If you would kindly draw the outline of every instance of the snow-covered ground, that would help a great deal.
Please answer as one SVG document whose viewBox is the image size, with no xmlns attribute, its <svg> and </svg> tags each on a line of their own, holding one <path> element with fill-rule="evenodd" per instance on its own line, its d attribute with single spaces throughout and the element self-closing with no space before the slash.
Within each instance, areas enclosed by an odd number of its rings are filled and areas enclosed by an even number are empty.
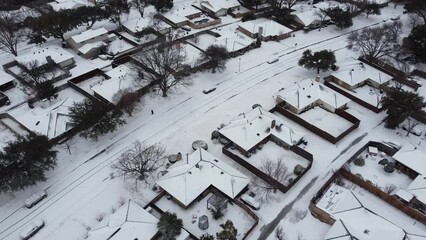
<svg viewBox="0 0 426 240">
<path fill-rule="evenodd" d="M 395 185 L 397 189 L 406 189 L 413 180 L 403 173 L 399 171 L 395 171 L 392 173 L 388 173 L 384 171 L 384 166 L 377 163 L 383 159 L 388 159 L 388 161 L 394 162 L 391 156 L 383 155 L 384 156 L 379 155 L 373 156 L 368 154 L 368 149 L 361 153 L 359 157 L 362 157 L 365 161 L 365 166 L 356 166 L 353 162 L 349 164 L 349 168 L 351 173 L 359 175 L 365 180 L 369 180 L 375 185 L 383 190 L 389 185 Z"/>
<path fill-rule="evenodd" d="M 238 231 L 238 239 L 241 239 L 247 231 L 251 228 L 255 221 L 255 220 L 248 215 L 245 211 L 235 204 L 228 204 L 226 209 L 223 212 L 224 216 L 217 220 L 212 217 L 212 212 L 207 207 L 207 201 L 212 194 L 211 192 L 201 200 L 194 203 L 189 207 L 185 209 L 175 203 L 171 200 L 168 200 L 166 196 L 162 197 L 155 205 L 164 211 L 175 212 L 183 221 L 183 226 L 191 233 L 198 237 L 206 233 L 213 235 L 221 230 L 220 224 L 226 223 L 226 220 L 231 220 Z M 205 230 L 200 229 L 198 225 L 199 218 L 204 215 L 208 216 L 209 227 Z"/>
<path fill-rule="evenodd" d="M 253 177 L 250 173 L 222 153 L 220 144 L 210 141 L 211 132 L 221 124 L 242 112 L 246 112 L 254 103 L 259 103 L 266 109 L 272 108 L 275 102 L 272 95 L 287 81 L 297 79 L 316 78 L 316 72 L 298 67 L 297 62 L 304 50 L 309 49 L 316 51 L 326 49 L 335 50 L 337 60 L 356 57 L 358 54 L 347 49 L 346 37 L 348 32 L 375 24 L 380 24 L 384 20 L 402 13 L 402 6 L 394 9 L 392 5 L 382 10 L 382 15 L 365 18 L 363 14 L 354 19 L 354 27 L 342 31 L 333 26 L 322 28 L 320 32 L 315 30 L 308 33 L 296 32 L 295 36 L 279 42 L 264 42 L 260 48 L 228 61 L 226 70 L 215 74 L 208 72 L 199 73 L 189 76 L 194 84 L 187 88 L 178 88 L 167 98 L 144 96 L 142 108 L 127 119 L 128 123 L 113 133 L 100 137 L 98 143 L 76 137 L 69 140 L 71 155 L 65 145 L 58 145 L 58 166 L 47 173 L 47 181 L 18 192 L 0 194 L 0 239 L 17 239 L 21 229 L 36 219 L 43 218 L 47 225 L 31 239 L 84 239 L 89 229 L 97 224 L 96 217 L 101 213 L 108 213 L 117 208 L 120 198 L 131 198 L 142 206 L 148 203 L 156 194 L 151 190 L 153 182 L 145 183 L 126 180 L 115 176 L 110 167 L 120 153 L 136 140 L 144 141 L 149 144 L 160 142 L 166 145 L 169 153 L 192 152 L 191 144 L 193 140 L 204 139 L 209 145 L 209 152 L 246 174 Z M 277 226 L 282 226 L 288 239 L 298 239 L 314 240 L 321 239 L 330 227 L 316 219 L 308 212 L 304 215 L 313 196 L 335 170 L 340 168 L 353 154 L 369 140 L 395 139 L 404 144 L 404 148 L 426 150 L 425 137 L 407 136 L 400 130 L 389 130 L 384 128 L 382 123 L 385 113 L 375 114 L 357 104 L 350 102 L 348 112 L 361 120 L 360 127 L 334 146 L 306 130 L 308 143 L 306 150 L 314 155 L 314 162 L 311 169 L 285 194 L 277 193 L 256 212 L 259 218 L 259 224 L 246 239 L 274 239 L 273 232 Z M 397 209 L 390 209 L 378 199 L 363 192 L 371 203 L 383 208 L 384 216 L 399 222 L 414 224 L 420 234 L 426 235 L 426 231 L 421 224 L 400 213 Z M 77 55 L 77 66 L 71 70 L 75 76 L 108 63 L 80 59 Z M 48 197 L 31 209 L 23 208 L 23 200 L 32 193 L 46 188 Z M 201 90 L 215 87 L 216 91 L 206 95 Z M 10 55 L 2 54 L 0 60 L 2 64 L 6 63 Z M 273 64 L 267 64 L 266 60 L 279 57 L 279 61 Z M 221 23 L 229 23 L 233 18 L 225 17 Z M 403 14 L 400 18 L 405 22 L 408 18 Z M 300 129 L 296 123 L 287 123 Z M 320 77 L 328 76 L 328 73 L 321 73 Z M 156 113 L 151 115 L 151 108 Z M 406 36 L 409 29 L 404 30 Z M 110 27 L 111 23 L 104 23 Z"/>
<path fill-rule="evenodd" d="M 303 119 L 308 122 L 317 127 L 336 137 L 352 126 L 352 123 L 341 117 L 337 115 L 327 111 L 320 107 L 316 107 L 298 115 Z"/>
</svg>

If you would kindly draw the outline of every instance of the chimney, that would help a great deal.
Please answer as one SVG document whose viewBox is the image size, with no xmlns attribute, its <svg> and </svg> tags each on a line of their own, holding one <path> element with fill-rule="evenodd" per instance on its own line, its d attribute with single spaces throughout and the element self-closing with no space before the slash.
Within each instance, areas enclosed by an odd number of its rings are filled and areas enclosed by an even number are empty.
<svg viewBox="0 0 426 240">
<path fill-rule="evenodd" d="M 274 121 L 273 119 L 271 122 L 271 129 L 273 129 L 275 127 L 276 123 L 275 119 Z"/>
</svg>

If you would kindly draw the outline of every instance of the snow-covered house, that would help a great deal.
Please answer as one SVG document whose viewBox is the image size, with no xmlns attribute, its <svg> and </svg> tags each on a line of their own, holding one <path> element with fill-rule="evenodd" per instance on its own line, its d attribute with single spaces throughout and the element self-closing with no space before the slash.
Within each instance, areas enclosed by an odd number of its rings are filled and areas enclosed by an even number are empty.
<svg viewBox="0 0 426 240">
<path fill-rule="evenodd" d="M 52 8 L 55 11 L 59 11 L 67 9 L 75 9 L 84 6 L 94 6 L 94 4 L 86 0 L 55 0 L 55 1 L 48 3 Z"/>
<path fill-rule="evenodd" d="M 5 91 L 9 89 L 14 87 L 15 86 L 14 82 L 14 78 L 13 77 L 2 70 L 0 68 L 0 91 Z"/>
<path fill-rule="evenodd" d="M 58 46 L 51 45 L 51 46 L 40 48 L 42 47 L 34 47 L 27 51 L 23 52 L 19 55 L 15 57 L 15 61 L 17 61 L 21 66 L 26 67 L 30 65 L 36 65 L 37 67 L 41 67 L 51 63 L 55 63 L 61 67 L 66 67 L 74 64 L 74 55 L 68 52 L 62 48 Z M 36 62 L 38 64 L 32 64 Z"/>
<path fill-rule="evenodd" d="M 72 37 L 68 40 L 68 44 L 81 55 L 86 58 L 91 58 L 99 54 L 100 51 L 108 45 L 109 38 L 108 31 L 103 27 L 96 30 L 90 29 L 85 31 L 79 34 Z"/>
<path fill-rule="evenodd" d="M 152 20 L 149 18 L 142 17 L 140 18 L 134 18 L 123 22 L 122 25 L 126 31 L 132 35 L 136 35 L 137 33 L 142 31 L 150 27 Z"/>
<path fill-rule="evenodd" d="M 268 40 L 280 40 L 291 36 L 292 30 L 272 20 L 264 18 L 260 18 L 255 20 L 243 22 L 239 24 L 237 29 L 248 36 L 252 38 L 256 38 L 260 36 L 261 40 L 267 41 Z"/>
<path fill-rule="evenodd" d="M 405 151 L 399 150 L 393 157 L 397 163 L 397 167 L 404 172 L 411 176 L 415 177 L 413 181 L 409 186 L 404 189 L 400 189 L 395 193 L 399 198 L 405 202 L 410 204 L 414 207 L 426 213 L 426 153 L 419 150 Z"/>
<path fill-rule="evenodd" d="M 340 109 L 345 108 L 350 99 L 349 99 L 318 82 L 311 79 L 305 79 L 305 80 L 296 82 L 288 87 L 279 91 L 276 95 L 276 99 L 277 103 L 281 103 L 284 107 L 288 109 L 294 113 L 299 114 L 307 110 L 316 106 L 319 106 L 331 112 L 335 112 L 335 109 Z"/>
<path fill-rule="evenodd" d="M 138 76 L 138 73 L 125 65 L 119 65 L 119 66 L 108 71 L 104 73 L 110 77 L 110 78 L 99 83 L 95 85 L 91 86 L 95 96 L 99 98 L 104 100 L 109 103 L 116 104 L 120 99 L 114 96 L 118 93 L 124 90 L 128 90 L 131 92 L 135 92 L 141 88 L 145 86 L 149 85 L 150 81 L 141 79 L 139 80 L 137 86 L 134 81 L 137 78 L 142 78 L 142 76 Z"/>
<path fill-rule="evenodd" d="M 367 202 L 354 192 L 346 188 L 333 183 L 332 183 L 315 206 L 328 213 L 335 222 L 323 238 L 325 240 L 348 240 L 352 239 L 363 240 L 385 239 L 390 240 L 402 240 L 406 239 L 406 233 L 403 229 L 376 213 L 375 209 L 367 208 Z"/>
<path fill-rule="evenodd" d="M 26 6 L 21 6 L 19 9 L 7 11 L 0 11 L 0 15 L 3 16 L 9 15 L 10 16 L 17 22 L 22 23 L 29 17 L 36 18 L 40 16 L 41 14 L 41 13 L 34 9 Z"/>
<path fill-rule="evenodd" d="M 217 17 L 224 16 L 226 15 L 228 11 L 232 11 L 240 8 L 241 4 L 236 0 L 201 0 L 200 4 L 202 9 L 206 10 L 212 14 Z"/>
<path fill-rule="evenodd" d="M 173 26 L 180 27 L 188 24 L 191 19 L 197 18 L 202 16 L 202 12 L 198 9 L 190 5 L 182 4 L 184 5 L 175 5 L 172 9 L 165 13 L 161 15 L 162 17 L 165 21 Z"/>
<path fill-rule="evenodd" d="M 336 72 L 332 72 L 330 76 L 324 79 L 327 80 L 332 81 L 341 86 L 347 89 L 352 90 L 358 87 L 364 86 L 366 84 L 371 86 L 375 88 L 388 84 L 393 77 L 389 75 L 380 71 L 375 68 L 361 62 L 357 61 L 355 62 L 347 63 L 340 66 L 340 69 Z"/>
<path fill-rule="evenodd" d="M 155 239 L 159 235 L 157 225 L 158 219 L 140 206 L 130 200 L 118 209 L 110 216 L 106 217 L 89 232 L 88 240 L 118 240 L 127 239 L 150 240 Z"/>
<path fill-rule="evenodd" d="M 224 137 L 235 144 L 238 149 L 244 154 L 249 153 L 259 145 L 264 143 L 271 139 L 279 143 L 285 147 L 289 147 L 298 144 L 302 139 L 305 134 L 299 130 L 293 129 L 288 126 L 280 119 L 278 117 L 259 106 L 248 112 L 240 114 L 238 118 L 231 121 L 218 131 Z"/>
<path fill-rule="evenodd" d="M 307 27 L 312 29 L 315 28 L 320 27 L 321 24 L 330 20 L 330 18 L 320 11 L 326 9 L 338 7 L 342 9 L 346 9 L 346 5 L 335 1 L 323 1 L 312 5 L 304 5 L 302 4 L 298 6 L 292 14 L 294 16 L 294 20 L 296 24 L 302 27 Z"/>
<path fill-rule="evenodd" d="M 219 191 L 230 199 L 237 197 L 242 190 L 246 188 L 250 180 L 249 178 L 239 171 L 230 166 L 202 148 L 199 148 L 191 154 L 184 156 L 183 159 L 175 163 L 167 169 L 167 173 L 160 178 L 157 182 L 158 185 L 173 197 L 178 204 L 185 208 L 189 207 L 201 194 L 213 187 L 214 189 Z"/>
</svg>

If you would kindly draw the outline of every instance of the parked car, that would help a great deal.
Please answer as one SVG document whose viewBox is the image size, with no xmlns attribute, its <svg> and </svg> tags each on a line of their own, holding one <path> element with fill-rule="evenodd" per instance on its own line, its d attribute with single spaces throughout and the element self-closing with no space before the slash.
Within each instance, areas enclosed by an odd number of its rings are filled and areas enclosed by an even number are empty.
<svg viewBox="0 0 426 240">
<path fill-rule="evenodd" d="M 396 150 L 398 150 L 402 148 L 402 144 L 395 140 L 391 140 L 387 139 L 382 141 L 384 142 L 383 143 L 387 145 Z"/>
<path fill-rule="evenodd" d="M 411 133 L 417 136 L 421 136 L 422 135 L 422 131 L 417 127 L 415 126 L 410 130 L 409 130 L 410 128 L 411 127 L 407 124 L 403 124 L 402 128 L 407 131 L 410 131 L 410 134 Z"/>
<path fill-rule="evenodd" d="M 280 61 L 279 60 L 279 58 L 274 58 L 276 59 L 268 60 L 267 63 L 270 64 Z"/>
<path fill-rule="evenodd" d="M 208 94 L 216 90 L 216 88 L 210 88 L 212 89 L 204 90 L 203 91 L 204 94 Z"/>
<path fill-rule="evenodd" d="M 44 191 L 42 191 L 35 193 L 26 199 L 24 204 L 27 208 L 31 208 L 32 207 L 42 200 L 47 197 L 47 192 L 43 190 Z"/>
<path fill-rule="evenodd" d="M 40 219 L 36 221 L 31 223 L 30 225 L 21 232 L 20 237 L 22 240 L 26 240 L 30 238 L 34 235 L 41 229 L 44 227 L 45 223 L 42 219 Z"/>
<path fill-rule="evenodd" d="M 396 21 L 400 19 L 400 16 L 399 15 L 395 17 L 390 18 L 392 19 L 390 20 Z"/>
<path fill-rule="evenodd" d="M 259 210 L 261 205 L 259 201 L 255 198 L 256 195 L 252 192 L 249 191 L 249 192 L 242 194 L 240 198 L 242 202 L 249 206 L 250 207 L 255 210 Z"/>
</svg>

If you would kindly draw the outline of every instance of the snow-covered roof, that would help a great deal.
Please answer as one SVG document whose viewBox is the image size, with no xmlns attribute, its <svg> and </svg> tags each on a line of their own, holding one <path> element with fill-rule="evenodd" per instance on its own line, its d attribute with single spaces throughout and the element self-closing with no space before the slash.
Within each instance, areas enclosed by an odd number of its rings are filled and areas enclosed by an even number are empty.
<svg viewBox="0 0 426 240">
<path fill-rule="evenodd" d="M 164 17 L 176 24 L 187 21 L 188 19 L 189 21 L 188 16 L 201 13 L 201 11 L 200 10 L 195 8 L 190 5 L 177 5 L 179 6 L 174 6 L 171 10 L 163 14 Z"/>
<path fill-rule="evenodd" d="M 403 151 L 399 150 L 393 157 L 394 159 L 404 165 L 416 172 L 422 175 L 426 176 L 426 153 L 423 152 L 419 150 Z"/>
<path fill-rule="evenodd" d="M 409 192 L 403 189 L 399 189 L 395 194 L 407 202 L 410 202 L 414 196 Z"/>
<path fill-rule="evenodd" d="M 201 148 L 200 148 L 191 154 L 183 157 L 183 159 L 172 165 L 167 171 L 168 171 L 157 183 L 160 187 L 166 191 L 181 203 L 187 206 L 192 202 L 211 185 L 213 186 L 232 199 L 236 197 L 247 185 L 250 181 L 249 178 L 240 172 Z"/>
<path fill-rule="evenodd" d="M 52 45 L 51 46 L 42 48 L 38 47 L 34 47 L 30 50 L 21 52 L 20 55 L 16 56 L 15 59 L 18 62 L 23 65 L 36 61 L 38 62 L 38 66 L 41 66 L 47 64 L 47 57 L 51 56 L 51 58 L 55 63 L 59 64 L 73 58 L 75 56 L 58 46 Z"/>
<path fill-rule="evenodd" d="M 311 24 L 316 21 L 321 21 L 321 19 L 318 15 L 318 11 L 320 10 L 315 9 L 313 10 L 296 13 L 294 14 L 300 21 L 304 26 L 307 26 Z M 326 19 L 329 19 L 327 16 Z"/>
<path fill-rule="evenodd" d="M 407 188 L 406 190 L 411 194 L 416 197 L 419 201 L 426 204 L 426 179 L 425 175 L 418 175 L 413 181 Z"/>
<path fill-rule="evenodd" d="M 108 33 L 108 31 L 103 27 L 101 27 L 101 28 L 93 30 L 94 29 L 90 29 L 83 32 L 79 34 L 72 37 L 73 40 L 77 43 L 81 43 L 88 40 Z"/>
<path fill-rule="evenodd" d="M 20 8 L 16 10 L 6 11 L 0 11 L 0 15 L 10 15 L 14 20 L 19 21 L 24 21 L 27 17 L 31 17 L 35 18 L 41 16 L 40 12 L 32 8 L 27 7 L 25 6 L 21 6 Z"/>
<path fill-rule="evenodd" d="M 259 18 L 259 19 L 243 22 L 239 24 L 240 27 L 245 29 L 253 34 L 258 33 L 260 27 L 261 28 L 263 29 L 262 36 L 268 37 L 269 36 L 277 36 L 291 32 L 292 32 L 292 30 L 272 20 L 264 18 Z"/>
<path fill-rule="evenodd" d="M 129 200 L 126 204 L 117 209 L 115 213 L 105 218 L 89 232 L 89 236 L 88 240 L 107 240 L 105 239 L 114 240 L 130 239 L 147 240 L 151 240 L 155 236 L 158 231 L 157 226 L 158 219 L 138 205 Z"/>
<path fill-rule="evenodd" d="M 109 45 L 102 41 L 96 41 L 98 42 L 88 43 L 84 44 L 83 46 L 78 49 L 79 52 L 83 54 L 85 54 L 95 49 L 98 49 L 104 46 L 105 46 Z"/>
<path fill-rule="evenodd" d="M 340 108 L 346 104 L 351 100 L 336 92 L 322 84 L 318 82 L 311 79 L 306 79 L 304 80 L 295 82 L 290 86 L 282 90 L 277 93 L 277 97 L 281 99 L 289 104 L 299 110 L 304 108 L 309 105 L 318 101 L 321 101 L 335 108 Z"/>
<path fill-rule="evenodd" d="M 110 70 L 106 72 L 106 75 L 110 76 L 111 78 L 91 87 L 92 90 L 101 96 L 105 99 L 114 104 L 115 104 L 117 99 L 114 99 L 114 95 L 120 91 L 120 90 L 129 89 L 132 91 L 136 91 L 139 88 L 144 86 L 142 85 L 135 86 L 134 81 L 137 74 L 126 65 L 119 65 L 119 66 Z M 146 81 L 146 84 L 149 84 L 149 81 Z"/>
<path fill-rule="evenodd" d="M 0 68 L 0 86 L 1 86 L 10 82 L 14 80 L 14 78 L 13 77 L 2 70 Z"/>
<path fill-rule="evenodd" d="M 364 206 L 351 190 L 333 183 L 332 183 L 317 204 L 317 206 L 333 216 L 336 221 L 330 230 L 323 239 L 348 239 L 347 237 L 351 237 L 349 239 L 368 240 L 384 239 L 395 240 L 403 240 L 405 236 L 404 230 L 385 219 Z"/>
<path fill-rule="evenodd" d="M 391 80 L 392 78 L 391 76 L 376 69 L 368 65 L 358 61 L 354 62 L 346 63 L 340 65 L 340 70 L 336 72 L 332 72 L 331 75 L 340 80 L 346 83 L 351 86 L 356 85 L 367 80 L 373 81 L 379 84 L 383 84 Z"/>
<path fill-rule="evenodd" d="M 130 19 L 122 23 L 123 26 L 129 30 L 133 32 L 136 32 L 141 31 L 146 28 L 150 26 L 151 22 L 151 19 L 147 18 L 132 18 L 134 19 Z"/>
<path fill-rule="evenodd" d="M 290 145 L 294 145 L 302 139 L 305 134 L 299 130 L 293 129 L 283 123 L 283 121 L 276 116 L 259 106 L 246 113 L 240 114 L 238 118 L 230 122 L 218 131 L 223 135 L 242 148 L 247 151 L 254 147 L 261 141 L 270 135 L 272 135 L 280 139 L 284 142 Z M 275 120 L 278 127 L 270 128 L 272 120 Z"/>
<path fill-rule="evenodd" d="M 86 6 L 94 6 L 94 4 L 86 0 L 56 0 L 56 1 L 48 3 L 49 4 L 51 5 L 54 11 L 59 11 L 67 9 L 75 9 L 79 7 Z"/>
<path fill-rule="evenodd" d="M 221 10 L 222 9 L 227 9 L 240 6 L 242 5 L 236 0 L 202 0 L 200 4 L 204 7 L 214 12 L 217 12 Z"/>
</svg>

